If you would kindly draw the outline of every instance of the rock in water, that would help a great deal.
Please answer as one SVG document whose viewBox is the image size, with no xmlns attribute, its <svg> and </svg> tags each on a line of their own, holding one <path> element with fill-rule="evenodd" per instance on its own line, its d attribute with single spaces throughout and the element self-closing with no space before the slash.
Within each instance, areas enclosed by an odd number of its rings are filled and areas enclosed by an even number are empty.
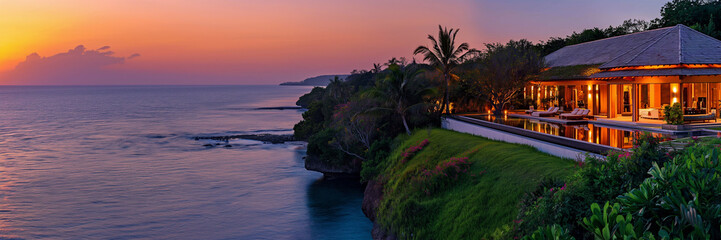
<svg viewBox="0 0 721 240">
<path fill-rule="evenodd" d="M 263 134 L 245 134 L 243 135 L 239 135 L 217 136 L 209 136 L 195 137 L 194 140 L 204 140 L 204 139 L 220 141 L 224 141 L 226 142 L 232 139 L 244 139 L 260 141 L 267 143 L 278 144 L 292 141 L 296 141 L 292 134 L 283 135 Z"/>
</svg>

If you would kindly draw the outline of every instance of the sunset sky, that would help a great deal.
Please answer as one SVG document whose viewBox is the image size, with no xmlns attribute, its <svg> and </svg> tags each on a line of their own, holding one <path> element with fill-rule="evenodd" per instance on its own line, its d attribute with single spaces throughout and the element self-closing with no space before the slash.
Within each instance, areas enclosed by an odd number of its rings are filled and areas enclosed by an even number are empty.
<svg viewBox="0 0 721 240">
<path fill-rule="evenodd" d="M 124 0 L 84 1 L 63 0 L 45 1 L 21 0 L 14 1 L 0 0 L 0 84 L 28 85 L 101 84 L 274 84 L 324 74 L 345 74 L 354 69 L 369 69 L 373 63 L 383 62 L 392 57 L 412 57 L 412 50 L 420 44 L 427 44 L 426 34 L 437 32 L 437 24 L 461 29 L 458 39 L 479 48 L 485 43 L 524 38 L 535 41 L 566 35 L 586 28 L 615 26 L 630 18 L 649 20 L 658 17 L 660 9 L 666 1 L 617 1 L 555 0 L 551 1 L 523 0 L 492 1 L 454 0 L 443 1 L 411 0 L 386 1 L 374 0 L 355 1 L 307 0 L 219 0 L 185 1 Z"/>
</svg>

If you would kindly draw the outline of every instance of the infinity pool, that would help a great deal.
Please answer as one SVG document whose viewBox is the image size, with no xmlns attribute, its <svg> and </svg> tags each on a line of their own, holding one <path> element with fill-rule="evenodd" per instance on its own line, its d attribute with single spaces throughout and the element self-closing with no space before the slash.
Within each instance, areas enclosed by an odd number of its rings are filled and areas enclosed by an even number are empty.
<svg viewBox="0 0 721 240">
<path fill-rule="evenodd" d="M 506 125 L 533 131 L 543 133 L 569 138 L 619 148 L 632 148 L 634 139 L 638 137 L 642 131 L 629 129 L 615 128 L 610 126 L 593 124 L 584 124 L 566 125 L 541 121 L 532 119 L 513 117 L 496 118 L 492 115 L 470 115 L 466 116 L 477 119 Z M 677 136 L 655 132 L 650 132 L 653 136 L 661 137 L 665 140 L 671 140 L 677 138 Z"/>
</svg>

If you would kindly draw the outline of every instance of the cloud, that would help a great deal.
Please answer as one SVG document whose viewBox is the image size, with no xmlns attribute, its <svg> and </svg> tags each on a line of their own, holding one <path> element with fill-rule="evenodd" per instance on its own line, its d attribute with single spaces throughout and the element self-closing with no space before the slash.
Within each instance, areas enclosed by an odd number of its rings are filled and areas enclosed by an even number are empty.
<svg viewBox="0 0 721 240">
<path fill-rule="evenodd" d="M 127 60 L 131 59 L 141 56 L 140 54 L 136 53 L 133 54 L 126 58 L 129 59 Z"/>
<path fill-rule="evenodd" d="M 134 58 L 139 56 L 139 54 L 134 54 L 129 57 L 117 57 L 113 51 L 109 51 L 110 46 L 104 46 L 95 50 L 88 50 L 83 44 L 64 52 L 47 57 L 43 57 L 36 53 L 32 53 L 26 57 L 25 61 L 19 63 L 13 70 L 6 74 L 4 83 L 8 83 L 25 85 L 46 84 L 58 85 L 67 84 L 105 84 L 112 79 L 117 79 L 118 71 L 109 69 L 109 66 L 122 64 L 128 59 Z"/>
</svg>

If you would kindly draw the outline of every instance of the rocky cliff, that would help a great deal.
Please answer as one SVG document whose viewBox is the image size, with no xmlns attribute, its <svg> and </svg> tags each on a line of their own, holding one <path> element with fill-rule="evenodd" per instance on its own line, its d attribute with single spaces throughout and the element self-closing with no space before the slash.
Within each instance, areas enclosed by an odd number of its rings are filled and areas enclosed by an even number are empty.
<svg viewBox="0 0 721 240">
<path fill-rule="evenodd" d="M 321 160 L 320 158 L 309 155 L 305 159 L 305 168 L 308 170 L 315 171 L 323 173 L 326 177 L 347 177 L 358 178 L 360 173 L 362 161 L 357 159 L 343 164 L 331 163 Z"/>
<path fill-rule="evenodd" d="M 362 210 L 364 213 L 374 224 L 372 231 L 372 235 L 373 239 L 378 240 L 393 240 L 397 239 L 394 235 L 389 233 L 383 229 L 380 225 L 376 223 L 376 218 L 377 210 L 380 205 L 381 201 L 383 197 L 383 185 L 381 182 L 374 180 L 369 180 L 364 191 L 364 197 L 362 203 Z"/>
</svg>

